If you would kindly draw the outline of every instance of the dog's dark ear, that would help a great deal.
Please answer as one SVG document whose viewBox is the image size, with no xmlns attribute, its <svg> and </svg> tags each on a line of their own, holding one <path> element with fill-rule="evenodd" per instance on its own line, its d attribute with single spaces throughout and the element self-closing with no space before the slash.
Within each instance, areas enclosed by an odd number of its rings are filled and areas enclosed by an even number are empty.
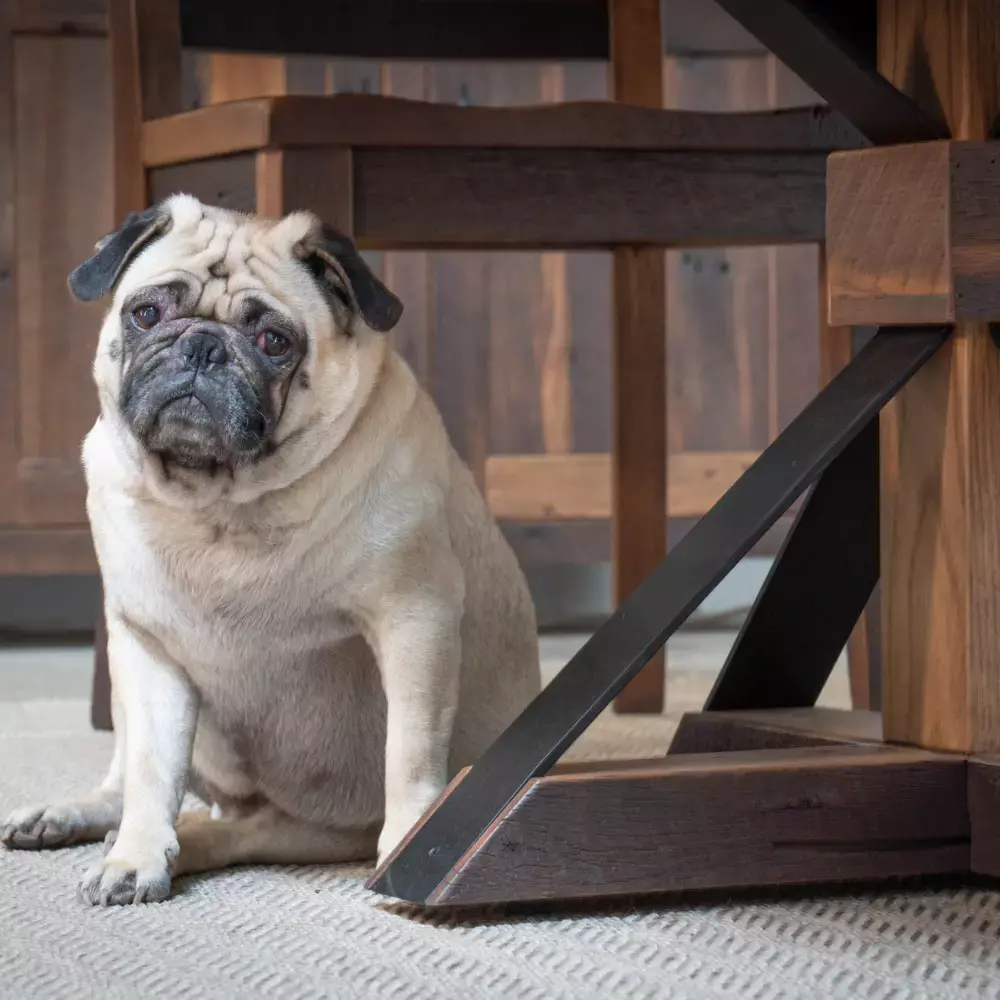
<svg viewBox="0 0 1000 1000">
<path fill-rule="evenodd" d="M 131 213 L 119 229 L 100 240 L 96 245 L 94 255 L 74 269 L 68 278 L 70 289 L 77 298 L 84 301 L 97 300 L 111 291 L 130 262 L 140 250 L 165 231 L 170 221 L 169 215 L 157 206 L 140 213 Z"/>
<path fill-rule="evenodd" d="M 347 308 L 356 310 L 371 329 L 386 333 L 397 324 L 403 311 L 403 304 L 376 276 L 367 265 L 354 244 L 348 237 L 329 226 L 323 226 L 318 236 L 307 240 L 303 252 L 309 267 L 328 292 L 343 300 L 345 292 L 349 299 L 343 303 Z"/>
</svg>

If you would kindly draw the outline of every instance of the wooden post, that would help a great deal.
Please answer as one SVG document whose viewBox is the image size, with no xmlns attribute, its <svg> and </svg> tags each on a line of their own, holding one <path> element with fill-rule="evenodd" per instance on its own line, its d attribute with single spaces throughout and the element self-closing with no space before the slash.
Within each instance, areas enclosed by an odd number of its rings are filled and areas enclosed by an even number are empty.
<svg viewBox="0 0 1000 1000">
<path fill-rule="evenodd" d="M 957 751 L 1000 751 L 1000 366 L 1000 355 L 984 324 L 960 323 L 950 342 L 914 377 L 882 417 L 882 561 L 884 633 L 883 713 L 886 739 Z M 879 70 L 927 109 L 944 114 L 956 139 L 985 139 L 1000 108 L 1000 0 L 879 0 Z"/>
<path fill-rule="evenodd" d="M 613 254 L 613 307 L 612 396 L 613 402 L 612 553 L 614 600 L 619 603 L 658 565 L 666 551 L 667 434 L 666 365 L 666 295 L 664 251 L 652 248 L 620 247 Z M 610 0 L 612 71 L 612 92 L 616 100 L 635 105 L 661 107 L 663 91 L 663 53 L 659 0 Z M 616 711 L 659 713 L 664 708 L 665 660 L 661 651 L 615 701 Z"/>
</svg>

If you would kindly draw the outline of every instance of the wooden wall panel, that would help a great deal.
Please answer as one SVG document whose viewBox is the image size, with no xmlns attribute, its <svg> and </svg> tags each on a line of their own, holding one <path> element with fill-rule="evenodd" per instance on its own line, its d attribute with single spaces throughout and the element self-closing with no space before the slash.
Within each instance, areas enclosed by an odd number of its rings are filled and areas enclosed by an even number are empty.
<svg viewBox="0 0 1000 1000">
<path fill-rule="evenodd" d="M 545 451 L 542 426 L 542 389 L 541 366 L 550 331 L 544 303 L 545 291 L 539 252 L 518 252 L 491 254 L 489 286 L 489 453 Z M 536 64 L 511 64 L 491 67 L 488 103 L 503 105 L 520 105 L 541 103 L 543 69 Z"/>
<path fill-rule="evenodd" d="M 611 446 L 611 255 L 600 253 L 572 253 L 565 255 L 566 293 L 570 319 L 570 405 L 572 425 L 573 450 L 588 452 L 608 452 Z M 563 68 L 564 100 L 604 100 L 609 94 L 607 68 L 600 64 L 573 64 Z"/>
<path fill-rule="evenodd" d="M 434 339 L 434 325 L 432 320 L 433 278 L 432 255 L 416 251 L 385 253 L 383 259 L 383 278 L 404 303 L 404 312 L 401 320 L 392 335 L 394 345 L 408 362 L 423 385 L 433 391 L 432 378 Z M 424 64 L 412 62 L 383 63 L 380 75 L 380 91 L 385 94 L 419 100 L 427 99 L 429 70 Z"/>
<path fill-rule="evenodd" d="M 817 245 L 769 247 L 769 367 L 771 383 L 769 390 L 769 438 L 773 439 L 801 410 L 812 398 L 819 385 L 820 345 L 819 249 Z M 775 107 L 817 104 L 821 98 L 772 56 L 766 56 L 767 69 L 768 104 Z"/>
<path fill-rule="evenodd" d="M 11 4 L 0 4 L 0 141 L 0 348 L 6 361 L 0 368 L 0 463 L 0 474 L 9 482 L 15 478 L 19 451 L 18 430 L 18 366 L 19 332 L 17 324 L 16 252 L 16 181 L 13 143 L 15 131 L 14 96 L 12 84 L 14 63 L 13 38 L 10 28 Z M 16 488 L 0 489 L 0 522 L 8 524 L 17 521 L 19 502 Z"/>
<path fill-rule="evenodd" d="M 95 239 L 112 228 L 110 93 L 106 40 L 94 38 L 20 37 L 14 41 L 14 145 L 16 185 L 16 243 L 18 422 L 18 481 L 23 491 L 19 521 L 23 523 L 83 523 L 82 474 L 79 455 L 82 436 L 95 420 L 99 408 L 89 374 L 104 306 L 76 302 L 66 286 L 66 274 L 92 252 Z"/>
<path fill-rule="evenodd" d="M 434 394 L 446 426 L 457 449 L 469 465 L 480 487 L 484 481 L 486 459 L 489 449 L 489 338 L 492 253 L 435 253 L 433 260 L 432 307 L 434 346 L 431 365 Z M 430 66 L 427 96 L 430 100 L 479 105 L 490 103 L 491 71 L 485 65 L 456 63 Z"/>
<path fill-rule="evenodd" d="M 667 256 L 668 292 L 667 336 L 670 361 L 670 447 L 672 451 L 763 447 L 767 442 L 768 355 L 767 330 L 768 251 L 764 248 L 672 250 Z M 665 66 L 665 105 L 701 111 L 756 110 L 768 107 L 766 59 L 755 57 L 667 58 Z"/>
</svg>

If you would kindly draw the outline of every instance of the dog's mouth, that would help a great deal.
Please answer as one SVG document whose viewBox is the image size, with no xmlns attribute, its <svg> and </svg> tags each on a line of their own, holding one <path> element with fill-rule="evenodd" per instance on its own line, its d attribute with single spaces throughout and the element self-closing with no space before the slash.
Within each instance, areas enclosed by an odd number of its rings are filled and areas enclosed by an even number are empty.
<svg viewBox="0 0 1000 1000">
<path fill-rule="evenodd" d="M 265 452 L 270 428 L 266 410 L 250 389 L 232 378 L 220 379 L 199 374 L 182 377 L 168 376 L 148 382 L 136 393 L 123 400 L 122 412 L 138 439 L 147 451 L 161 459 L 166 467 L 175 466 L 188 470 L 214 473 L 223 468 L 231 469 L 253 462 Z"/>
<path fill-rule="evenodd" d="M 226 464 L 223 443 L 211 417 L 210 411 L 204 402 L 192 393 L 167 402 L 157 414 L 151 433 L 146 443 L 148 449 L 161 458 L 166 466 L 174 465 L 191 470 L 215 471 L 220 465 Z"/>
</svg>

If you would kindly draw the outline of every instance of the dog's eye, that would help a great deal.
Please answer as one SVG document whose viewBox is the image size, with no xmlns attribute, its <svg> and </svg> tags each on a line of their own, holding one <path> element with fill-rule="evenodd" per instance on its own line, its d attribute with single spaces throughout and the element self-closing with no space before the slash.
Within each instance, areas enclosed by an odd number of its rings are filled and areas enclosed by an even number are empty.
<svg viewBox="0 0 1000 1000">
<path fill-rule="evenodd" d="M 269 357 L 279 357 L 287 353 L 290 347 L 290 341 L 288 337 L 274 330 L 268 329 L 259 334 L 257 338 L 257 344 L 260 350 Z"/>
<path fill-rule="evenodd" d="M 160 311 L 158 307 L 150 304 L 146 304 L 138 307 L 132 311 L 131 316 L 133 324 L 138 328 L 142 330 L 148 330 L 158 323 L 160 319 Z"/>
</svg>

